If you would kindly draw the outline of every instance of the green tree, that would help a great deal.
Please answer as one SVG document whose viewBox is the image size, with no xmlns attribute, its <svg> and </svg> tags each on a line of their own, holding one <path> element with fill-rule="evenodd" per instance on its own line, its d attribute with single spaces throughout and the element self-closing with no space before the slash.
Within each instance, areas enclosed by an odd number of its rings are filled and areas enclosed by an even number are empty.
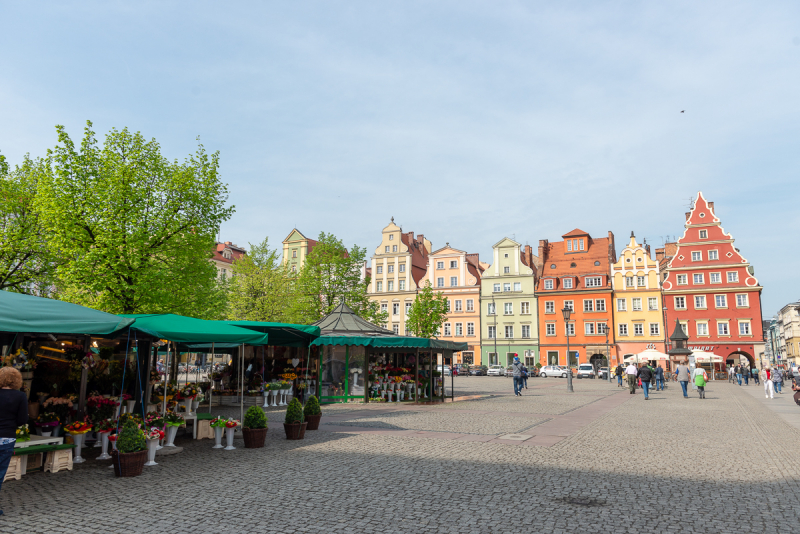
<svg viewBox="0 0 800 534">
<path fill-rule="evenodd" d="M 440 329 L 447 317 L 447 299 L 442 292 L 433 291 L 429 281 L 426 281 L 425 286 L 419 291 L 407 317 L 406 324 L 413 334 L 418 337 L 431 338 L 437 337 Z"/>
<path fill-rule="evenodd" d="M 222 312 L 224 294 L 217 282 L 216 268 L 209 260 L 220 224 L 231 216 L 235 208 L 226 206 L 229 191 L 218 175 L 219 153 L 207 154 L 202 145 L 182 163 L 167 161 L 155 139 L 148 142 L 140 133 L 111 129 L 101 148 L 88 121 L 81 147 L 77 149 L 62 125 L 57 127 L 59 144 L 48 152 L 48 167 L 39 177 L 36 205 L 49 237 L 50 250 L 58 256 L 57 279 L 63 299 L 113 313 L 148 313 L 169 312 L 204 318 L 217 318 Z"/>
<path fill-rule="evenodd" d="M 228 282 L 228 318 L 234 320 L 247 320 L 273 322 L 284 322 L 290 320 L 290 311 L 294 287 L 295 276 L 282 261 L 278 251 L 269 247 L 267 237 L 260 245 L 250 245 L 250 253 L 233 262 L 232 269 L 233 275 Z"/>
<path fill-rule="evenodd" d="M 387 312 L 381 312 L 378 303 L 370 300 L 367 291 L 370 279 L 361 277 L 366 254 L 366 250 L 355 245 L 348 251 L 340 240 L 333 235 L 321 232 L 318 241 L 306 259 L 297 279 L 293 310 L 293 321 L 305 324 L 313 323 L 330 313 L 340 302 L 344 302 L 357 314 L 366 320 L 376 324 L 383 324 L 387 319 Z"/>
<path fill-rule="evenodd" d="M 33 160 L 26 155 L 21 165 L 11 170 L 4 156 L 0 155 L 0 289 L 48 296 L 52 289 L 53 259 L 49 252 L 39 215 L 34 206 L 37 186 L 37 177 L 41 175 L 46 163 L 40 159 Z"/>
</svg>

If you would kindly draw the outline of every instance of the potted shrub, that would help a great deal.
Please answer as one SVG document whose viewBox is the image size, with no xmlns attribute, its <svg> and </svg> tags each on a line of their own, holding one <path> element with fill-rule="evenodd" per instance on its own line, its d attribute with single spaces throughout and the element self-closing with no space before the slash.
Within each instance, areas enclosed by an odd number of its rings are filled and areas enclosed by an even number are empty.
<svg viewBox="0 0 800 534">
<path fill-rule="evenodd" d="M 147 447 L 144 433 L 142 431 L 133 420 L 127 420 L 124 426 L 118 435 L 116 441 L 116 448 L 112 452 L 112 462 L 114 467 L 115 475 L 119 477 L 129 477 L 141 475 L 147 454 Z"/>
<path fill-rule="evenodd" d="M 266 435 L 268 430 L 267 423 L 267 418 L 262 409 L 257 406 L 251 406 L 247 411 L 245 415 L 243 427 L 243 433 L 245 448 L 260 448 L 264 447 Z"/>
<path fill-rule="evenodd" d="M 295 398 L 288 405 L 285 418 L 284 427 L 287 439 L 294 440 L 303 439 L 307 424 L 308 423 L 303 421 L 303 408 L 299 400 Z"/>
<path fill-rule="evenodd" d="M 304 409 L 304 415 L 307 422 L 307 430 L 318 430 L 321 417 L 321 410 L 319 402 L 316 396 L 312 395 L 309 398 Z"/>
</svg>

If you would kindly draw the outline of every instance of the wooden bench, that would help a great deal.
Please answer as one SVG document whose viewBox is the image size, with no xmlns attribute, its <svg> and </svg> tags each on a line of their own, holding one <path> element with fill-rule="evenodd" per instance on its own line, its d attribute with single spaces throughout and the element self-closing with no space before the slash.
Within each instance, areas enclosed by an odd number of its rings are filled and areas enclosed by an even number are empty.
<svg viewBox="0 0 800 534">
<path fill-rule="evenodd" d="M 35 469 L 51 470 L 51 472 L 56 472 L 63 468 L 72 469 L 72 449 L 76 446 L 73 444 L 51 444 L 47 445 L 39 445 L 21 448 L 15 448 L 5 476 L 3 481 L 12 479 L 19 480 L 30 469 Z M 44 456 L 51 452 L 47 462 L 44 462 Z M 47 465 L 51 465 L 51 469 L 48 469 Z"/>
</svg>

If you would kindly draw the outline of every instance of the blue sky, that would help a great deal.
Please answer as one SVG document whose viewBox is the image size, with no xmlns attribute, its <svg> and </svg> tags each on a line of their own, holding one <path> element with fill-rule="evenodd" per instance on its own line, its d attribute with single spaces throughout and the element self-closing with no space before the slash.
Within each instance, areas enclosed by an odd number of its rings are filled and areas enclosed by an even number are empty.
<svg viewBox="0 0 800 534">
<path fill-rule="evenodd" d="M 275 247 L 296 226 L 310 238 L 324 230 L 373 251 L 391 215 L 406 229 L 425 234 L 437 249 L 446 243 L 489 258 L 491 246 L 505 236 L 536 246 L 539 239 L 556 240 L 577 226 L 599 237 L 613 230 L 620 251 L 631 231 L 658 247 L 666 236 L 680 235 L 690 198 L 702 189 L 764 286 L 764 316 L 800 296 L 800 280 L 793 271 L 800 261 L 797 243 L 800 145 L 800 2 L 749 2 L 356 2 L 340 3 L 86 2 L 43 4 L 0 2 L 0 151 L 16 164 L 26 152 L 39 156 L 56 143 L 55 124 L 64 124 L 75 140 L 81 137 L 85 120 L 92 120 L 98 133 L 127 126 L 159 141 L 166 156 L 181 159 L 194 150 L 198 135 L 207 149 L 221 151 L 223 179 L 229 183 L 237 214 L 222 227 L 222 238 L 242 245 L 268 237 Z"/>
</svg>

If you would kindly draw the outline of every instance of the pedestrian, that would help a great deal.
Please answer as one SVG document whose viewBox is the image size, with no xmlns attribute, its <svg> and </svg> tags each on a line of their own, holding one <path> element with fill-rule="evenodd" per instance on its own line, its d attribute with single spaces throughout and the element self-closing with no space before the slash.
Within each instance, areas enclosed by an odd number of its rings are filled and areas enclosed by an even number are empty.
<svg viewBox="0 0 800 534">
<path fill-rule="evenodd" d="M 635 394 L 636 382 L 639 371 L 635 364 L 631 360 L 631 362 L 626 369 L 625 372 L 630 394 Z"/>
<path fill-rule="evenodd" d="M 708 377 L 705 371 L 702 367 L 696 367 L 692 374 L 694 381 L 695 385 L 696 385 L 701 399 L 705 399 L 705 391 L 704 389 L 708 381 Z"/>
<path fill-rule="evenodd" d="M 664 391 L 664 368 L 659 365 L 655 370 L 655 382 L 657 391 Z"/>
<path fill-rule="evenodd" d="M 529 371 L 527 367 L 523 364 L 522 371 L 522 383 L 524 387 L 524 389 L 528 389 L 527 385 L 527 381 L 529 373 Z"/>
<path fill-rule="evenodd" d="M 742 383 L 742 372 L 741 365 L 737 365 L 735 369 L 736 376 L 739 387 Z"/>
<path fill-rule="evenodd" d="M 728 375 L 728 379 L 729 383 L 733 382 L 735 378 L 734 368 L 732 365 L 728 367 L 727 371 Z"/>
<path fill-rule="evenodd" d="M 685 360 L 676 367 L 675 375 L 675 379 L 680 382 L 684 398 L 688 398 L 687 388 L 690 377 L 690 372 L 689 368 L 686 364 Z"/>
<path fill-rule="evenodd" d="M 621 363 L 617 365 L 615 372 L 615 376 L 617 377 L 618 387 L 623 387 L 622 382 L 624 371 L 622 364 Z"/>
<path fill-rule="evenodd" d="M 512 371 L 514 390 L 516 396 L 521 396 L 522 381 L 523 375 L 522 375 L 524 366 L 523 366 L 518 357 L 515 357 L 512 366 Z"/>
<path fill-rule="evenodd" d="M 765 394 L 765 398 L 774 398 L 774 388 L 773 383 L 771 379 L 771 371 L 769 366 L 766 366 L 762 369 L 760 378 L 764 385 Z"/>
<path fill-rule="evenodd" d="M 16 438 L 16 431 L 18 427 L 28 422 L 28 407 L 27 396 L 21 389 L 23 384 L 21 373 L 13 367 L 8 366 L 0 368 L 0 488 L 13 455 Z M 0 516 L 4 511 L 0 510 Z"/>
<path fill-rule="evenodd" d="M 772 379 L 774 389 L 776 393 L 782 394 L 782 384 L 784 380 L 783 376 L 783 372 L 781 368 L 775 368 L 772 372 L 771 381 Z"/>
<path fill-rule="evenodd" d="M 793 397 L 796 403 L 796 404 L 800 405 L 800 372 L 796 367 L 792 367 L 792 390 L 796 392 Z"/>
<path fill-rule="evenodd" d="M 649 400 L 649 393 L 652 379 L 654 374 L 652 369 L 649 364 L 644 363 L 639 370 L 639 376 L 641 380 L 641 384 L 643 389 L 645 400 Z"/>
<path fill-rule="evenodd" d="M 748 365 L 744 365 L 743 368 L 742 373 L 745 384 L 745 385 L 749 385 L 750 369 Z"/>
<path fill-rule="evenodd" d="M 759 373 L 757 369 L 758 368 L 753 367 L 751 370 L 752 377 L 755 385 L 759 385 Z"/>
</svg>

